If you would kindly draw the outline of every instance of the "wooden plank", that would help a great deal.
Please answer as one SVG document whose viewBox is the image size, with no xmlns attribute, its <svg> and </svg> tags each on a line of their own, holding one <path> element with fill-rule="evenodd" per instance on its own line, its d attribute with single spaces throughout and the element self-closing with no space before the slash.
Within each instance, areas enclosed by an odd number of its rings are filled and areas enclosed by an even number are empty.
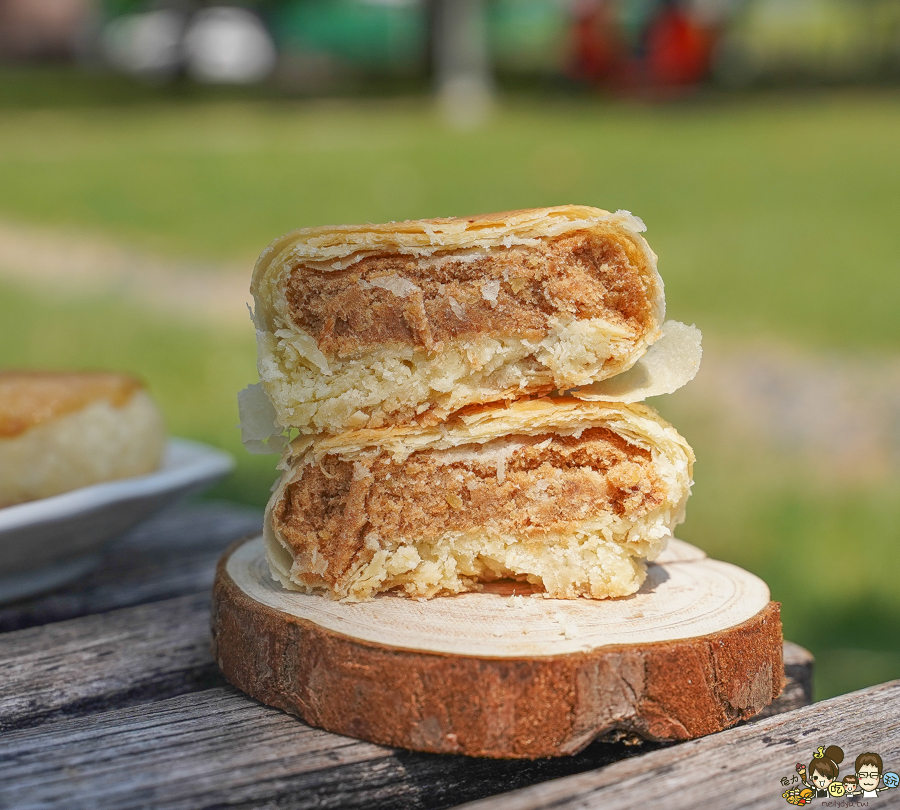
<svg viewBox="0 0 900 810">
<path fill-rule="evenodd" d="M 224 549 L 236 539 L 260 532 L 262 511 L 232 504 L 202 502 L 177 506 L 156 516 L 114 542 L 98 568 L 60 590 L 0 607 L 0 632 L 7 632 L 188 594 L 209 591 L 212 586 L 216 563 Z"/>
<path fill-rule="evenodd" d="M 535 761 L 502 761 L 404 752 L 319 731 L 280 711 L 259 704 L 227 686 L 137 706 L 8 733 L 0 737 L 0 804 L 19 808 L 58 807 L 126 810 L 147 807 L 187 810 L 210 807 L 341 808 L 416 808 L 435 810 L 520 785 L 526 785 L 637 754 L 641 749 L 620 744 L 598 744 L 577 757 Z"/>
<path fill-rule="evenodd" d="M 203 689 L 219 681 L 210 656 L 207 597 L 201 594 L 7 634 L 0 639 L 0 728 L 7 729 L 0 741 L 0 806 L 133 807 L 208 807 L 217 803 L 256 808 L 271 803 L 282 808 L 343 807 L 447 807 L 507 790 L 584 771 L 657 748 L 619 743 L 595 743 L 575 757 L 516 762 L 421 754 L 382 748 L 313 729 L 284 713 L 262 706 L 231 687 Z M 134 793 L 124 796 L 121 786 L 130 785 Z"/>
<path fill-rule="evenodd" d="M 137 703 L 208 687 L 223 682 L 211 657 L 209 631 L 209 595 L 204 593 L 5 634 L 0 639 L 0 731 L 37 725 L 59 716 L 88 713 L 112 707 Z"/>
<path fill-rule="evenodd" d="M 840 744 L 849 763 L 863 751 L 877 751 L 888 769 L 897 770 L 900 763 L 900 681 L 893 681 L 686 743 L 653 752 L 639 758 L 466 805 L 466 810 L 570 810 L 598 807 L 610 810 L 647 806 L 663 806 L 670 810 L 728 807 L 734 810 L 753 810 L 783 806 L 781 776 L 791 777 L 796 761 L 807 761 L 819 745 Z M 878 798 L 878 806 L 900 806 L 900 790 Z"/>
<path fill-rule="evenodd" d="M 277 782 L 286 777 L 384 757 L 388 750 L 312 729 L 277 711 L 263 708 L 233 691 L 219 688 L 72 721 L 59 722 L 50 727 L 6 734 L 0 743 L 0 784 L 6 785 L 6 800 L 18 807 L 45 805 L 87 806 L 120 808 L 148 806 L 194 806 L 202 800 L 207 803 L 251 798 L 258 782 Z"/>
<path fill-rule="evenodd" d="M 17 807 L 118 808 L 162 807 L 189 810 L 210 806 L 304 808 L 418 808 L 436 810 L 507 790 L 587 770 L 660 749 L 659 744 L 638 746 L 619 743 L 595 743 L 577 756 L 533 761 L 509 761 L 414 753 L 386 748 L 317 730 L 288 715 L 255 702 L 231 687 L 221 687 L 85 717 L 64 719 L 35 728 L 5 733 L 0 740 L 0 804 Z"/>
<path fill-rule="evenodd" d="M 0 683 L 0 730 L 29 727 L 60 716 L 77 715 L 163 698 L 223 682 L 210 654 L 208 595 L 199 594 L 0 635 L 0 670 L 5 674 Z M 793 673 L 788 669 L 788 686 L 771 710 L 784 710 L 809 699 L 808 687 L 812 664 L 811 657 L 786 649 L 788 659 L 807 656 Z M 806 686 L 796 689 L 796 673 L 802 671 Z"/>
</svg>

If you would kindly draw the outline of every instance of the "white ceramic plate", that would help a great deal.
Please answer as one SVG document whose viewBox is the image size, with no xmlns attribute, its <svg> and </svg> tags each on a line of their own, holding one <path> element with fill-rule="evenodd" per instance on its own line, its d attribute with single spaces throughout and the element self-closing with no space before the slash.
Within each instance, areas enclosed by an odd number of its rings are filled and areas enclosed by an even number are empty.
<svg viewBox="0 0 900 810">
<path fill-rule="evenodd" d="M 226 452 L 196 442 L 170 438 L 161 470 L 146 475 L 97 484 L 51 497 L 0 509 L 0 602 L 7 602 L 53 588 L 86 572 L 98 562 L 104 545 L 110 540 L 179 498 L 204 490 L 229 473 L 234 467 L 233 458 Z"/>
</svg>

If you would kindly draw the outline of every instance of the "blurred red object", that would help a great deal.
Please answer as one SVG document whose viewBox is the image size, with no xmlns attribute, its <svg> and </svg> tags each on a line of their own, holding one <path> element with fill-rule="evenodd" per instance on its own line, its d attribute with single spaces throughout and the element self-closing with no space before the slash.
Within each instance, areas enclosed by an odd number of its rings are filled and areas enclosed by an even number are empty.
<svg viewBox="0 0 900 810">
<path fill-rule="evenodd" d="M 627 48 L 618 31 L 614 17 L 611 3 L 602 1 L 598 3 L 589 3 L 576 10 L 572 34 L 573 62 L 573 78 L 591 83 L 613 84 L 622 79 L 628 60 Z"/>
<path fill-rule="evenodd" d="M 649 85 L 659 87 L 685 86 L 696 84 L 706 77 L 710 66 L 713 42 L 712 34 L 691 17 L 685 10 L 673 3 L 662 8 L 649 27 L 646 39 L 645 76 Z"/>
<path fill-rule="evenodd" d="M 626 0 L 584 0 L 575 6 L 571 35 L 572 59 L 571 76 L 577 80 L 621 92 L 665 92 L 694 86 L 703 81 L 709 73 L 717 31 L 705 25 L 677 0 L 663 0 L 647 12 L 637 30 L 623 31 L 619 13 Z"/>
</svg>

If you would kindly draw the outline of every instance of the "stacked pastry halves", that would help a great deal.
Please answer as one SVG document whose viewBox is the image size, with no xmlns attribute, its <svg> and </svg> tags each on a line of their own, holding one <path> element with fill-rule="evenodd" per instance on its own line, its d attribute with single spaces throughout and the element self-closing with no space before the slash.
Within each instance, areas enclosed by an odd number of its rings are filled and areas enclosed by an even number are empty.
<svg viewBox="0 0 900 810">
<path fill-rule="evenodd" d="M 285 440 L 280 479 L 265 513 L 266 548 L 273 576 L 287 588 L 357 601 L 387 591 L 419 598 L 479 589 L 484 582 L 507 577 L 529 583 L 537 591 L 559 598 L 623 596 L 638 590 L 645 576 L 645 562 L 658 556 L 683 514 L 691 483 L 693 451 L 677 432 L 639 399 L 674 390 L 695 375 L 700 359 L 699 331 L 664 319 L 663 286 L 639 220 L 627 213 L 567 206 L 473 217 L 303 229 L 277 240 L 261 255 L 253 279 L 261 383 L 241 393 L 242 426 L 247 446 L 264 451 Z"/>
</svg>

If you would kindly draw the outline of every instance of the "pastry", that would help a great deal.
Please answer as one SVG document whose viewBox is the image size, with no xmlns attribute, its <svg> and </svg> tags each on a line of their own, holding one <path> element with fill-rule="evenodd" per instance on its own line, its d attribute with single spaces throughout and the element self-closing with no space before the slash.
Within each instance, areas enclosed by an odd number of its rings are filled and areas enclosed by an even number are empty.
<svg viewBox="0 0 900 810">
<path fill-rule="evenodd" d="M 484 582 L 508 577 L 529 583 L 534 590 L 556 598 L 625 596 L 637 590 L 645 578 L 645 561 L 656 558 L 682 518 L 691 483 L 693 453 L 683 438 L 649 407 L 637 404 L 586 403 L 567 397 L 520 400 L 508 406 L 475 406 L 461 411 L 441 426 L 362 429 L 327 438 L 296 438 L 283 460 L 284 473 L 268 505 L 265 522 L 267 554 L 273 575 L 286 588 L 357 601 L 387 590 L 419 598 L 478 589 Z"/>
<path fill-rule="evenodd" d="M 617 375 L 633 366 L 659 337 L 664 315 L 663 285 L 656 269 L 656 257 L 640 234 L 644 224 L 626 212 L 612 213 L 584 206 L 566 206 L 463 218 L 420 220 L 386 224 L 309 228 L 296 231 L 273 243 L 261 256 L 252 279 L 261 382 L 274 407 L 279 425 L 308 435 L 401 424 L 433 425 L 464 406 L 575 388 Z"/>
<path fill-rule="evenodd" d="M 165 446 L 166 434 L 161 414 L 140 382 L 128 375 L 99 372 L 0 371 L 0 507 L 51 496 L 95 483 L 147 473 L 159 467 Z"/>
</svg>

